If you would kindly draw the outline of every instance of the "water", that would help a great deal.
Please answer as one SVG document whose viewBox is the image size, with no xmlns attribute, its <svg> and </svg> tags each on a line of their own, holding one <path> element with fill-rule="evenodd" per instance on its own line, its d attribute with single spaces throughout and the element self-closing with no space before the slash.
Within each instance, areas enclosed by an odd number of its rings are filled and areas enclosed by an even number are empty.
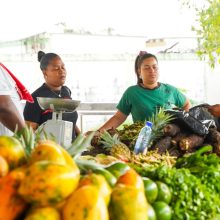
<svg viewBox="0 0 220 220">
<path fill-rule="evenodd" d="M 147 120 L 146 124 L 141 130 L 137 139 L 134 149 L 134 153 L 136 154 L 140 153 L 144 153 L 147 152 L 148 147 L 152 131 L 152 123 L 148 121 Z"/>
</svg>

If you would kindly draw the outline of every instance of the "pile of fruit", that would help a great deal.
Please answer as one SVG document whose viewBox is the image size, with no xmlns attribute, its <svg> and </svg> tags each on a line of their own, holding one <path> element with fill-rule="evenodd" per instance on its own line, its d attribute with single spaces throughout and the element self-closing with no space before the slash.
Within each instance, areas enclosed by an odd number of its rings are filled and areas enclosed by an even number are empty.
<svg viewBox="0 0 220 220">
<path fill-rule="evenodd" d="M 30 129 L 26 128 L 24 134 L 14 137 L 4 136 L 0 136 L 0 220 L 88 220 L 122 220 L 126 219 L 131 220 L 171 219 L 172 210 L 168 205 L 171 198 L 169 197 L 167 203 L 163 202 L 164 197 L 160 191 L 162 192 L 159 182 L 156 185 L 156 191 L 152 190 L 148 180 L 143 178 L 132 168 L 127 164 L 118 160 L 105 166 L 90 160 L 82 159 L 80 154 L 85 147 L 91 142 L 92 134 L 87 137 L 79 136 L 70 148 L 65 149 L 54 141 L 50 140 L 38 140 Z"/>
<path fill-rule="evenodd" d="M 192 219 L 209 220 L 220 219 L 220 185 L 220 156 L 214 152 L 219 142 L 214 146 L 208 145 L 195 148 L 193 152 L 185 152 L 179 157 L 172 156 L 166 152 L 161 153 L 156 150 L 149 150 L 145 155 L 141 154 L 135 155 L 132 149 L 133 144 L 142 125 L 133 124 L 120 131 L 106 131 L 99 137 L 95 137 L 93 132 L 86 137 L 82 134 L 78 135 L 71 146 L 67 148 L 58 144 L 53 140 L 34 133 L 28 126 L 21 132 L 12 137 L 0 136 L 0 220 L 123 220 L 172 220 Z M 154 128 L 151 142 L 151 146 L 155 146 L 155 141 L 162 138 L 163 132 L 170 119 L 161 112 L 154 120 Z"/>
</svg>

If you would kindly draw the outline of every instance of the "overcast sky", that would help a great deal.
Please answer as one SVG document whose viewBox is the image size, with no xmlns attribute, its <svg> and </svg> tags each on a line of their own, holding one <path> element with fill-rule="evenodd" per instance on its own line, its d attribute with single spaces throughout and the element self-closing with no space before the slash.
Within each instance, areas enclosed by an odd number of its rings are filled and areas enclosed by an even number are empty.
<svg viewBox="0 0 220 220">
<path fill-rule="evenodd" d="M 49 30 L 57 23 L 61 22 L 65 22 L 67 26 L 74 29 L 81 28 L 87 29 L 93 31 L 98 31 L 109 27 L 114 28 L 116 33 L 122 34 L 141 35 L 148 37 L 161 37 L 192 36 L 195 34 L 191 31 L 191 27 L 195 19 L 192 12 L 182 6 L 179 0 L 0 0 L 0 26 L 1 28 L 0 41 L 11 40 L 27 37 L 37 33 Z"/>
</svg>

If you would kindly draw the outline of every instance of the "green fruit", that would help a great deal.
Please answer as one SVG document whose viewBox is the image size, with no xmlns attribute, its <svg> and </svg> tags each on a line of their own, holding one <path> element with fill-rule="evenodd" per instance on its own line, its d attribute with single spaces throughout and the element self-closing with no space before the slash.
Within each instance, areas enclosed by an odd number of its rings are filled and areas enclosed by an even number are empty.
<svg viewBox="0 0 220 220">
<path fill-rule="evenodd" d="M 95 173 L 103 175 L 111 187 L 113 187 L 117 181 L 116 177 L 110 172 L 107 170 L 102 168 L 98 168 L 94 170 L 94 174 Z"/>
<path fill-rule="evenodd" d="M 145 195 L 147 199 L 148 202 L 152 204 L 157 198 L 158 194 L 158 188 L 156 183 L 150 179 L 146 177 L 141 178 L 143 179 L 144 185 Z"/>
<path fill-rule="evenodd" d="M 148 205 L 148 220 L 157 220 L 156 215 L 156 214 L 153 207 L 149 204 Z"/>
<path fill-rule="evenodd" d="M 159 181 L 156 181 L 156 182 L 158 189 L 158 195 L 156 199 L 156 201 L 162 201 L 168 204 L 170 203 L 171 199 L 172 196 L 171 191 L 168 186 L 164 183 Z"/>
<path fill-rule="evenodd" d="M 171 220 L 172 216 L 172 211 L 169 205 L 162 201 L 157 201 L 152 204 L 152 205 L 156 214 L 156 219 L 159 220 Z"/>
<path fill-rule="evenodd" d="M 120 162 L 116 162 L 112 164 L 105 168 L 114 175 L 117 179 L 122 175 L 128 170 L 130 169 L 129 165 L 125 163 Z"/>
</svg>

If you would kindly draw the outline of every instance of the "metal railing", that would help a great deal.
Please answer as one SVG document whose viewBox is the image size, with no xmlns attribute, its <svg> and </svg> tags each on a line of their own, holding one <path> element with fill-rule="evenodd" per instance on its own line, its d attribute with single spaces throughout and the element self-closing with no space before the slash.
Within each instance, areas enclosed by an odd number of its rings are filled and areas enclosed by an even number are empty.
<svg viewBox="0 0 220 220">
<path fill-rule="evenodd" d="M 84 116 L 94 115 L 95 116 L 99 116 L 104 115 L 102 116 L 110 115 L 114 115 L 117 109 L 116 108 L 117 103 L 82 103 L 78 106 L 77 111 L 79 115 L 80 123 L 79 121 L 80 129 L 83 133 L 84 131 Z"/>
</svg>

